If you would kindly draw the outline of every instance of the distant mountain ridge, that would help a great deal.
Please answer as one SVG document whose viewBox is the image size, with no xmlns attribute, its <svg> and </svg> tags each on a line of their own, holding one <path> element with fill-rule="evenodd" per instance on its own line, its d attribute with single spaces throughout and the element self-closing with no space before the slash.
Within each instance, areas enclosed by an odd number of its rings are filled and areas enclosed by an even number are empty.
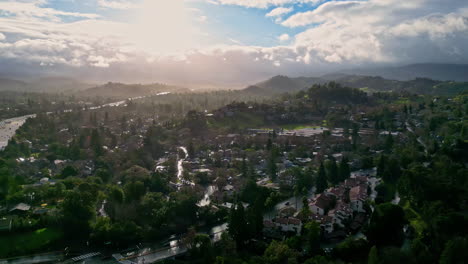
<svg viewBox="0 0 468 264">
<path fill-rule="evenodd" d="M 439 81 L 426 78 L 418 78 L 408 81 L 391 80 L 376 76 L 347 75 L 345 74 L 335 74 L 319 77 L 297 77 L 293 78 L 285 76 L 276 76 L 264 81 L 246 88 L 245 91 L 260 93 L 280 93 L 293 92 L 310 88 L 316 84 L 324 84 L 333 81 L 347 87 L 365 89 L 369 91 L 405 91 L 420 94 L 447 95 L 451 95 L 468 90 L 468 82 Z"/>
<path fill-rule="evenodd" d="M 380 76 L 386 79 L 405 81 L 412 80 L 418 78 L 428 78 L 436 80 L 447 81 L 468 82 L 468 64 L 448 64 L 426 63 L 420 63 L 394 67 L 378 67 L 357 69 L 345 70 L 339 72 L 344 74 L 353 75 Z"/>
<path fill-rule="evenodd" d="M 49 93 L 64 93 L 81 91 L 88 88 L 92 87 L 92 85 L 78 81 L 74 79 L 62 77 L 45 77 L 29 82 L 22 81 L 11 79 L 4 78 L 0 78 L 0 91 L 32 92 Z"/>
</svg>

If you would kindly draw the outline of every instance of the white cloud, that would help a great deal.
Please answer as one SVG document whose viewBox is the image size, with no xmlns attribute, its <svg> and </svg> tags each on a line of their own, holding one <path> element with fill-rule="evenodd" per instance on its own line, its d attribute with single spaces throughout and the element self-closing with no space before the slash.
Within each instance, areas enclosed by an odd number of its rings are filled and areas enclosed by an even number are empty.
<svg viewBox="0 0 468 264">
<path fill-rule="evenodd" d="M 289 13 L 293 11 L 294 9 L 291 7 L 287 8 L 283 7 L 278 7 L 272 10 L 268 13 L 267 12 L 266 17 L 275 17 L 284 15 Z"/>
<path fill-rule="evenodd" d="M 313 10 L 294 14 L 282 21 L 282 26 L 297 28 L 302 31 L 294 36 L 284 34 L 278 37 L 282 45 L 271 47 L 252 46 L 234 39 L 224 38 L 229 45 L 197 45 L 190 42 L 194 37 L 187 33 L 187 23 L 178 23 L 187 18 L 175 11 L 180 10 L 180 0 L 170 0 L 170 12 L 164 9 L 156 16 L 151 8 L 141 15 L 140 28 L 125 22 L 112 22 L 93 14 L 73 13 L 47 8 L 40 2 L 16 2 L 0 3 L 0 11 L 8 16 L 0 16 L 0 70 L 8 67 L 7 62 L 22 62 L 20 71 L 28 68 L 68 72 L 92 79 L 123 81 L 146 81 L 185 82 L 189 84 L 210 80 L 216 83 L 234 84 L 240 81 L 251 82 L 276 74 L 309 75 L 338 68 L 375 63 L 455 62 L 468 63 L 468 3 L 463 0 L 417 0 L 407 1 L 400 0 L 334 1 L 323 4 Z M 276 0 L 254 1 L 216 0 L 220 4 L 234 4 L 260 8 L 308 1 Z M 205 20 L 200 10 L 190 9 L 190 14 L 193 19 L 201 21 Z M 174 43 L 180 43 L 180 50 L 185 52 L 171 53 Z M 155 0 L 147 0 L 155 10 Z M 146 45 L 136 45 L 135 40 L 139 41 Z M 273 15 L 275 20 L 282 17 Z M 64 17 L 72 17 L 71 22 Z M 163 49 L 154 51 L 154 47 Z"/>
<path fill-rule="evenodd" d="M 119 9 L 123 10 L 137 8 L 138 6 L 139 5 L 131 1 L 123 0 L 98 0 L 97 3 L 100 7 L 114 9 Z"/>
<path fill-rule="evenodd" d="M 44 18 L 56 21 L 60 21 L 60 17 L 66 16 L 70 17 L 89 18 L 97 18 L 100 16 L 96 14 L 85 13 L 71 12 L 67 12 L 54 9 L 41 7 L 46 2 L 42 1 L 21 2 L 13 1 L 5 1 L 0 3 L 0 12 L 4 14 L 19 16 L 26 18 Z"/>
<path fill-rule="evenodd" d="M 202 22 L 206 22 L 208 18 L 206 18 L 208 17 L 203 15 L 198 17 L 198 21 Z"/>
<path fill-rule="evenodd" d="M 231 5 L 235 5 L 240 6 L 251 8 L 259 8 L 263 9 L 267 8 L 271 6 L 280 6 L 288 4 L 294 4 L 309 3 L 316 4 L 321 2 L 324 0 L 207 0 L 207 2 L 215 4 Z"/>
<path fill-rule="evenodd" d="M 287 41 L 291 38 L 290 37 L 288 34 L 283 34 L 279 36 L 278 39 L 279 40 L 282 42 Z"/>
</svg>

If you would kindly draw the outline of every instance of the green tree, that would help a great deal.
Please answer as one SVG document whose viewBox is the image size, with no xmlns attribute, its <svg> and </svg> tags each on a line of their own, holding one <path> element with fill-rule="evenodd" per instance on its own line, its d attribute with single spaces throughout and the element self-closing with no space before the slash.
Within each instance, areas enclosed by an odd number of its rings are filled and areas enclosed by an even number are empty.
<svg viewBox="0 0 468 264">
<path fill-rule="evenodd" d="M 209 236 L 205 234 L 197 234 L 193 240 L 193 245 L 190 249 L 190 253 L 192 257 L 191 260 L 192 263 L 213 263 L 215 256 L 214 249 Z"/>
<path fill-rule="evenodd" d="M 90 222 L 94 217 L 95 214 L 93 206 L 87 198 L 85 198 L 81 192 L 71 191 L 66 196 L 61 206 L 62 220 L 64 231 L 66 235 L 72 238 L 82 238 L 86 237 L 89 233 L 90 229 Z"/>
<path fill-rule="evenodd" d="M 338 171 L 338 167 L 336 163 L 335 159 L 330 159 L 328 162 L 328 172 L 327 174 L 330 181 L 332 185 L 336 185 L 339 183 L 340 179 L 339 173 Z"/>
<path fill-rule="evenodd" d="M 442 264 L 460 264 L 465 263 L 468 259 L 468 240 L 466 237 L 462 238 L 463 237 L 458 237 L 447 242 L 443 251 L 441 255 L 439 263 Z"/>
<path fill-rule="evenodd" d="M 285 244 L 284 243 L 273 240 L 265 251 L 264 253 L 264 257 L 265 263 L 270 264 L 294 264 L 299 263 L 297 259 L 299 255 L 298 252 L 290 248 Z"/>
<path fill-rule="evenodd" d="M 401 246 L 403 239 L 403 227 L 406 223 L 405 215 L 403 209 L 399 206 L 388 203 L 384 203 L 376 206 L 371 218 L 369 226 L 367 233 L 367 237 L 371 244 L 379 246 Z"/>
<path fill-rule="evenodd" d="M 144 186 L 143 182 L 139 181 L 135 181 L 134 183 L 133 181 L 126 184 L 125 184 L 124 188 L 125 192 L 125 196 L 129 202 L 132 201 L 136 201 L 138 200 L 145 194 L 146 190 L 145 186 Z"/>
<path fill-rule="evenodd" d="M 233 238 L 236 242 L 238 248 L 243 247 L 246 241 L 248 236 L 247 224 L 244 208 L 241 202 L 237 202 L 234 206 L 233 204 L 230 211 L 228 226 L 229 233 Z"/>
<path fill-rule="evenodd" d="M 320 165 L 317 178 L 316 187 L 316 191 L 317 193 L 321 193 L 328 188 L 328 185 L 326 172 L 324 167 L 323 162 Z"/>
<path fill-rule="evenodd" d="M 95 155 L 98 157 L 102 155 L 103 154 L 102 141 L 102 140 L 99 133 L 97 129 L 93 129 L 91 135 L 91 146 L 94 151 Z"/>
<path fill-rule="evenodd" d="M 378 254 L 376 246 L 373 246 L 369 252 L 368 259 L 367 263 L 370 264 L 377 264 L 381 263 L 379 261 Z"/>
<path fill-rule="evenodd" d="M 304 225 L 304 235 L 305 245 L 305 249 L 306 253 L 310 256 L 317 254 L 320 252 L 320 244 L 321 230 L 320 226 L 317 222 L 313 221 L 309 222 Z"/>
<path fill-rule="evenodd" d="M 340 181 L 343 181 L 349 178 L 350 176 L 350 169 L 347 158 L 343 157 L 341 160 L 338 168 L 339 176 Z"/>
</svg>

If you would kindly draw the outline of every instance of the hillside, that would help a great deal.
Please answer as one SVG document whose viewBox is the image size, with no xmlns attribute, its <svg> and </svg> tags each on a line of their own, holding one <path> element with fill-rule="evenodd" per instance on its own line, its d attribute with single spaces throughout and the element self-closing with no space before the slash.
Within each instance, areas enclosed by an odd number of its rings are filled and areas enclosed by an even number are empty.
<svg viewBox="0 0 468 264">
<path fill-rule="evenodd" d="M 25 91 L 28 84 L 24 82 L 16 80 L 11 79 L 1 78 L 0 81 L 0 91 Z"/>
<path fill-rule="evenodd" d="M 80 91 L 87 89 L 93 86 L 92 84 L 84 83 L 77 80 L 71 78 L 61 77 L 47 77 L 41 78 L 36 80 L 29 84 L 34 90 L 38 92 L 55 93 L 64 93 Z"/>
<path fill-rule="evenodd" d="M 80 91 L 89 88 L 93 86 L 70 78 L 54 77 L 47 77 L 34 80 L 30 82 L 26 82 L 10 79 L 0 79 L 0 91 L 32 92 L 57 93 L 63 93 Z"/>
<path fill-rule="evenodd" d="M 289 92 L 302 90 L 308 88 L 314 84 L 322 83 L 326 81 L 319 78 L 310 77 L 312 78 L 305 77 L 291 78 L 283 75 L 279 75 L 271 78 L 265 81 L 264 81 L 254 85 L 261 89 L 266 90 L 277 93 Z"/>
<path fill-rule="evenodd" d="M 408 81 L 402 81 L 386 79 L 382 77 L 376 76 L 348 75 L 344 74 L 332 74 L 319 77 L 299 77 L 293 78 L 285 76 L 276 76 L 272 78 L 245 89 L 247 91 L 254 91 L 257 93 L 277 93 L 292 92 L 309 88 L 315 84 L 322 84 L 333 81 L 347 87 L 364 89 L 368 91 L 403 91 L 420 94 L 445 95 L 451 95 L 468 90 L 468 83 L 462 82 L 439 81 L 426 78 L 418 78 Z"/>
<path fill-rule="evenodd" d="M 468 82 L 468 64 L 436 64 L 426 63 L 424 64 L 413 64 L 396 67 L 381 67 L 357 69 L 342 71 L 342 73 L 354 75 L 382 76 L 383 78 L 395 80 L 406 81 L 418 78 L 429 78 L 437 80 L 446 81 Z"/>
<path fill-rule="evenodd" d="M 153 84 L 147 85 L 135 84 L 131 84 L 115 83 L 109 82 L 108 84 L 87 89 L 83 91 L 83 95 L 87 96 L 96 97 L 119 98 L 126 98 L 150 95 L 163 92 L 188 92 L 188 89 L 179 87 L 162 84 Z"/>
</svg>

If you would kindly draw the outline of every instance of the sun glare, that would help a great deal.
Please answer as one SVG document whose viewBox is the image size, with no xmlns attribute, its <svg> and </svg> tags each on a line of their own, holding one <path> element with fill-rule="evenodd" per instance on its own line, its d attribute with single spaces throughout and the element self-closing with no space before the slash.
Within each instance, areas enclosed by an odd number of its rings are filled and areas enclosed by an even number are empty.
<svg viewBox="0 0 468 264">
<path fill-rule="evenodd" d="M 194 32 L 190 17 L 190 13 L 185 5 L 183 0 L 144 0 L 137 14 L 136 20 L 130 30 L 131 41 L 139 48 L 145 51 L 155 54 L 160 54 L 177 53 L 192 48 L 194 44 Z"/>
</svg>

